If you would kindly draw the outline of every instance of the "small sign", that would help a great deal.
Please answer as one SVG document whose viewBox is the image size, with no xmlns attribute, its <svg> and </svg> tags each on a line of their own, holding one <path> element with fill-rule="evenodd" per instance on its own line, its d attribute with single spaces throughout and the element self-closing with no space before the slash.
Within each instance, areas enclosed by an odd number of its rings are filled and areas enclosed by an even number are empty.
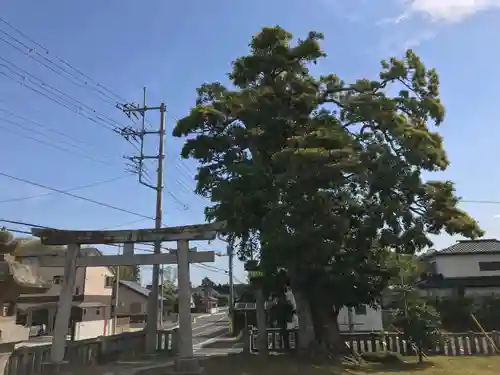
<svg viewBox="0 0 500 375">
<path fill-rule="evenodd" d="M 252 278 L 257 278 L 264 277 L 264 272 L 259 270 L 251 270 L 253 271 L 248 271 L 249 276 L 252 280 Z"/>
</svg>

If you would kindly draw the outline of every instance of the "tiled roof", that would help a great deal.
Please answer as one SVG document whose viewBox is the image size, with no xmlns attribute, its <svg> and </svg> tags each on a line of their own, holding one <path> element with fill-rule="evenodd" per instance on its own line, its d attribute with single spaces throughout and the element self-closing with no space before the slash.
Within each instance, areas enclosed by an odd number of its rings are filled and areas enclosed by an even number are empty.
<svg viewBox="0 0 500 375">
<path fill-rule="evenodd" d="M 129 281 L 125 280 L 120 280 L 120 284 L 121 284 L 133 290 L 134 291 L 147 297 L 149 297 L 150 291 L 150 290 L 136 282 Z"/>
<path fill-rule="evenodd" d="M 485 253 L 489 254 L 494 253 L 500 253 L 500 241 L 496 239 L 480 239 L 476 240 L 460 240 L 455 244 L 447 248 L 443 249 L 439 251 L 432 251 L 424 255 L 429 256 L 455 254 L 478 254 Z"/>
</svg>

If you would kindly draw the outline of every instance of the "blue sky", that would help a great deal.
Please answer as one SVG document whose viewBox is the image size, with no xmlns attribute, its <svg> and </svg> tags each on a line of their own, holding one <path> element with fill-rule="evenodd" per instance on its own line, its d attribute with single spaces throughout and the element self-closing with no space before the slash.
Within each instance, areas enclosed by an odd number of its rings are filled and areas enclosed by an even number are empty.
<svg viewBox="0 0 500 375">
<path fill-rule="evenodd" d="M 450 168 L 438 177 L 455 181 L 460 196 L 467 200 L 500 201 L 499 177 L 495 167 L 500 153 L 497 117 L 500 52 L 496 45 L 500 21 L 500 0 L 472 0 L 286 0 L 239 2 L 226 0 L 200 1 L 121 0 L 51 1 L 3 0 L 0 5 L 1 16 L 46 48 L 49 52 L 27 40 L 0 22 L 0 91 L 1 172 L 64 190 L 124 176 L 124 162 L 120 155 L 134 152 L 132 146 L 104 126 L 113 123 L 129 125 L 128 119 L 109 103 L 117 97 L 103 91 L 102 86 L 129 101 L 141 101 L 143 85 L 148 87 L 148 104 L 156 105 L 163 101 L 167 104 L 167 131 L 169 135 L 176 118 L 184 116 L 195 101 L 195 90 L 201 83 L 216 80 L 225 81 L 232 60 L 248 51 L 248 40 L 263 26 L 279 24 L 302 38 L 310 29 L 324 32 L 326 39 L 323 45 L 329 57 L 315 68 L 315 73 L 338 73 L 346 82 L 361 77 L 376 77 L 380 59 L 402 54 L 407 47 L 414 48 L 428 66 L 437 68 L 442 82 L 442 97 L 447 109 L 447 118 L 441 130 L 451 162 Z M 140 217 L 57 194 L 13 202 L 2 201 L 47 193 L 44 189 L 0 177 L 0 218 L 64 228 L 109 228 L 137 221 Z M 166 142 L 167 155 L 166 162 L 164 222 L 170 226 L 203 222 L 204 200 L 189 192 L 194 186 L 192 175 L 196 165 L 191 161 L 180 161 L 181 140 L 169 136 Z M 148 216 L 154 215 L 154 192 L 138 184 L 135 177 L 124 177 L 115 181 L 79 190 L 74 193 Z M 489 237 L 500 237 L 500 204 L 463 203 L 463 207 L 479 220 Z M 61 65 L 64 60 L 93 79 L 84 85 L 75 70 L 65 65 L 71 75 L 67 80 L 34 60 L 39 59 L 54 68 L 44 57 Z M 205 275 L 222 282 L 228 278 L 221 270 L 192 267 L 192 279 L 195 284 Z M 49 84 L 70 97 L 57 103 L 26 87 L 37 87 L 43 93 L 49 89 Z M 456 239 L 444 236 L 435 239 L 437 249 L 450 244 Z M 202 248 L 223 252 L 226 245 L 215 242 Z M 215 267 L 227 270 L 227 257 L 217 257 Z M 149 227 L 152 220 L 144 219 L 127 227 Z M 158 114 L 153 112 L 147 116 L 150 123 L 158 123 Z M 244 279 L 242 265 L 237 262 L 236 277 Z M 155 140 L 153 136 L 146 147 L 152 152 Z M 151 276 L 146 268 L 143 273 L 144 282 Z M 10 35 L 24 43 L 19 45 Z M 75 104 L 83 109 L 75 112 Z"/>
</svg>

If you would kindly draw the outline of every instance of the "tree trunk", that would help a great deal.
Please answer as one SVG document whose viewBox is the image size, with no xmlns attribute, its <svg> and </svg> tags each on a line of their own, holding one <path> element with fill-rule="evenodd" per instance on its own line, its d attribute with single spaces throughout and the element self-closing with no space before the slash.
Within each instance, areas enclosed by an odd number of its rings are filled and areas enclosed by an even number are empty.
<svg viewBox="0 0 500 375">
<path fill-rule="evenodd" d="M 303 350 L 309 348 L 315 339 L 315 332 L 312 318 L 311 314 L 310 305 L 306 297 L 303 292 L 302 292 L 297 288 L 292 290 L 296 304 L 296 311 L 298 319 L 299 333 L 299 338 L 298 342 L 299 346 L 299 349 Z"/>
<path fill-rule="evenodd" d="M 310 306 L 315 335 L 315 341 L 312 349 L 320 355 L 326 355 L 329 357 L 336 357 L 346 355 L 352 355 L 352 351 L 347 346 L 342 338 L 338 323 L 338 311 L 335 311 L 332 303 L 323 295 L 318 295 L 318 293 L 310 293 L 308 298 Z"/>
<path fill-rule="evenodd" d="M 266 322 L 267 322 L 265 307 L 265 303 L 263 291 L 261 287 L 256 288 L 256 302 L 257 324 L 258 333 L 257 340 L 257 346 L 258 354 L 264 356 L 268 355 L 268 347 L 267 326 Z"/>
</svg>

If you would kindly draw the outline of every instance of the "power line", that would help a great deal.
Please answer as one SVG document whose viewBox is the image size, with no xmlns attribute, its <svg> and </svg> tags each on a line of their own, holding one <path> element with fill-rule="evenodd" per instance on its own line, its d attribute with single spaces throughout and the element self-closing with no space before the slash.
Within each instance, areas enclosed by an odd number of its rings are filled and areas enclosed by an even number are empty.
<svg viewBox="0 0 500 375">
<path fill-rule="evenodd" d="M 13 130 L 12 128 L 0 125 L 0 128 L 8 132 L 23 138 L 33 141 L 69 154 L 76 155 L 103 165 L 112 166 L 110 163 L 94 157 L 90 155 L 83 153 L 76 153 L 73 151 L 57 144 L 45 141 L 46 140 L 36 138 L 24 133 Z M 40 132 L 32 129 L 28 129 L 22 125 L 9 120 L 0 118 L 0 122 L 5 122 L 19 127 L 19 128 L 34 132 L 41 135 L 48 136 Z"/>
<path fill-rule="evenodd" d="M 49 190 L 65 195 L 78 199 L 91 203 L 129 214 L 140 217 L 155 220 L 152 217 L 138 213 L 125 209 L 102 202 L 70 193 L 63 190 L 58 189 L 45 185 L 37 183 L 32 181 L 17 177 L 1 172 L 0 171 L 0 176 L 2 176 L 18 181 Z"/>
<path fill-rule="evenodd" d="M 44 92 L 45 88 L 41 85 L 37 84 L 33 87 L 26 84 L 26 80 L 22 79 L 23 80 L 17 79 L 4 72 L 0 71 L 0 75 L 5 77 L 38 94 L 63 107 L 73 112 L 83 116 L 95 123 L 104 127 L 113 132 L 117 130 L 117 126 L 108 123 L 104 121 L 98 116 L 96 116 L 97 120 L 85 113 L 84 112 L 81 107 L 70 102 L 68 104 L 68 100 L 49 92 L 53 96 L 51 96 Z"/>
<path fill-rule="evenodd" d="M 20 115 L 4 108 L 0 108 L 0 112 L 6 113 L 6 114 L 21 120 L 28 122 L 37 126 L 45 129 L 50 132 L 64 137 L 69 140 L 78 144 L 85 145 L 85 146 L 95 150 L 95 146 L 87 142 L 80 139 L 74 137 L 64 132 L 62 132 L 51 127 L 46 124 L 37 121 Z"/>
<path fill-rule="evenodd" d="M 21 82 L 17 81 L 23 86 L 26 86 L 26 82 L 29 82 L 49 94 L 57 97 L 61 100 L 69 103 L 75 105 L 76 109 L 81 110 L 85 109 L 94 114 L 100 120 L 114 127 L 120 127 L 121 124 L 109 117 L 97 111 L 97 110 L 66 93 L 27 71 L 21 68 L 16 64 L 0 56 L 0 60 L 9 65 L 0 64 L 0 66 L 21 78 Z M 77 105 L 73 104 L 72 102 L 76 103 Z"/>
<path fill-rule="evenodd" d="M 4 30 L 0 30 L 5 35 L 10 39 L 27 49 L 27 51 L 21 51 L 26 55 L 49 69 L 62 76 L 61 71 L 81 82 L 79 86 L 96 91 L 97 93 L 106 97 L 114 102 L 113 105 L 117 103 L 117 99 L 121 102 L 127 102 L 122 97 L 94 80 L 86 74 L 65 60 L 55 55 L 56 60 L 64 65 L 64 66 L 57 64 L 46 56 L 51 55 L 49 50 L 16 27 L 11 24 L 3 18 L 0 17 L 0 21 L 18 33 L 19 35 L 28 40 L 44 52 L 44 56 L 39 52 L 37 48 L 30 47 Z M 58 71 L 51 67 L 46 65 L 43 61 L 36 59 L 33 53 L 50 64 L 57 67 L 60 71 Z M 9 43 L 12 46 L 17 49 L 21 49 L 20 48 Z M 65 68 L 68 68 L 77 74 L 72 73 Z M 89 82 L 96 86 L 95 87 L 89 86 Z M 76 82 L 69 80 L 75 84 Z"/>
<path fill-rule="evenodd" d="M 464 203 L 481 204 L 500 204 L 500 201 L 490 200 L 460 200 L 459 203 Z"/>
<path fill-rule="evenodd" d="M 130 174 L 126 174 L 121 176 L 97 182 L 76 187 L 75 188 L 65 189 L 64 192 L 68 193 L 68 192 L 80 190 L 84 189 L 98 186 L 123 179 L 131 176 Z M 28 196 L 26 197 L 14 198 L 10 199 L 0 200 L 0 204 L 4 203 L 8 203 L 22 201 L 39 198 L 54 195 L 59 193 L 57 192 L 52 192 L 50 193 L 46 193 Z M 144 220 L 146 219 L 139 219 L 135 222 Z"/>
</svg>

